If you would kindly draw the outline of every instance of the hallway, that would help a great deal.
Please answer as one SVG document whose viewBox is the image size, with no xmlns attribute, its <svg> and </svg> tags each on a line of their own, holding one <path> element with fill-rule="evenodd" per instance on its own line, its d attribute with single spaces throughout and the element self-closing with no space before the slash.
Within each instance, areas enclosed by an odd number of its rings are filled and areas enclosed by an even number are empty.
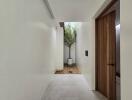
<svg viewBox="0 0 132 100">
<path fill-rule="evenodd" d="M 117 100 L 120 98 L 119 100 L 132 100 L 132 88 L 131 90 L 132 79 L 129 77 L 132 76 L 132 27 L 132 17 L 131 8 L 132 0 L 0 0 L 0 69 L 0 100 L 108 100 Z M 72 32 L 76 38 L 69 41 L 74 41 L 74 44 L 70 45 L 66 47 L 64 43 L 64 36 L 66 32 L 64 28 L 64 23 L 75 23 L 75 31 L 72 27 Z M 103 93 L 102 91 L 98 91 L 98 84 L 105 92 L 107 99 L 99 93 Z M 79 68 L 69 68 L 67 67 L 63 68 L 66 63 L 67 65 L 69 60 L 69 65 L 75 65 Z M 116 9 L 114 16 L 105 18 L 110 12 Z M 120 3 L 118 6 L 113 4 L 118 1 Z M 103 24 L 98 24 L 97 26 L 97 21 L 102 21 Z M 112 32 L 113 34 L 116 30 L 116 35 L 109 34 Z M 55 74 L 59 69 L 60 73 Z M 73 34 L 69 37 L 73 39 Z M 71 58 L 69 54 L 67 51 L 71 53 Z M 100 55 L 97 56 L 97 50 Z M 114 39 L 116 43 L 112 43 Z M 66 58 L 64 56 L 67 54 Z M 109 25 L 107 22 L 108 19 Z M 63 51 L 66 49 L 66 52 Z M 96 42 L 98 42 L 98 46 Z M 113 6 L 114 8 L 110 7 Z M 114 55 L 110 54 L 113 53 Z M 116 26 L 114 24 L 115 22 Z"/>
<path fill-rule="evenodd" d="M 89 87 L 83 75 L 76 74 L 72 75 L 64 74 L 66 75 L 55 75 L 54 79 L 50 82 L 46 90 L 46 92 L 43 97 L 42 100 L 106 100 L 105 97 L 104 97 L 98 93 L 94 91 L 90 91 L 89 88 Z"/>
</svg>

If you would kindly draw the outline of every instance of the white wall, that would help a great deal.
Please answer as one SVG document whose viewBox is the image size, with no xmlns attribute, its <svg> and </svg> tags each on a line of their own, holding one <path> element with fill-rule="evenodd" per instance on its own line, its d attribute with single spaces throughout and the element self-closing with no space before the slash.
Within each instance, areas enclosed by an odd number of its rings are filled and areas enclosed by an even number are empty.
<svg viewBox="0 0 132 100">
<path fill-rule="evenodd" d="M 89 84 L 90 90 L 94 90 L 95 88 L 95 37 L 93 23 L 94 22 L 90 21 L 88 22 L 81 22 L 79 25 L 77 32 L 77 50 L 76 48 L 77 52 L 77 64 L 80 68 L 81 69 L 81 73 L 84 74 Z M 85 50 L 88 50 L 88 57 L 86 56 L 85 55 Z"/>
<path fill-rule="evenodd" d="M 132 1 L 130 0 L 122 0 L 120 1 L 121 5 L 121 11 L 120 9 L 121 13 L 121 35 L 120 33 L 121 41 L 121 100 L 131 100 L 132 98 L 132 87 L 131 89 L 132 81 L 132 77 L 131 79 L 132 73 L 132 26 L 131 28 L 132 24 L 132 12 L 131 14 L 132 5 L 131 7 Z"/>
<path fill-rule="evenodd" d="M 55 62 L 54 58 L 55 53 L 56 37 L 56 33 L 53 25 L 54 21 L 50 16 L 43 2 L 43 0 L 0 0 L 0 100 L 40 100 L 43 95 L 48 82 L 51 78 L 54 70 Z"/>
<path fill-rule="evenodd" d="M 63 52 L 64 54 L 63 48 L 64 50 L 64 42 L 63 44 L 64 40 L 64 37 L 63 39 L 64 35 L 64 32 L 62 27 L 58 26 L 57 28 L 56 39 L 57 44 L 56 47 L 57 52 L 56 55 L 56 62 L 57 60 L 56 67 L 57 70 L 62 70 L 63 69 L 63 65 L 64 61 L 63 62 L 64 58 L 63 56 L 64 56 Z"/>
</svg>

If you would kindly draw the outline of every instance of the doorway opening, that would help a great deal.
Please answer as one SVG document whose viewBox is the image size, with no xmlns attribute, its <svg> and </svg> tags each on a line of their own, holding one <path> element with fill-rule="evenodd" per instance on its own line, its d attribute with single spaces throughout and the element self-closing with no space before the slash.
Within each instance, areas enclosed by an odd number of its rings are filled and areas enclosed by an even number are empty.
<svg viewBox="0 0 132 100">
<path fill-rule="evenodd" d="M 60 22 L 60 26 L 63 27 L 63 34 L 64 32 L 63 39 L 64 39 L 63 43 L 64 41 L 63 46 L 63 68 L 62 70 L 58 70 L 54 73 L 59 74 L 80 74 L 80 70 L 77 64 L 77 51 L 76 53 L 77 49 L 77 37 L 79 22 Z"/>
</svg>

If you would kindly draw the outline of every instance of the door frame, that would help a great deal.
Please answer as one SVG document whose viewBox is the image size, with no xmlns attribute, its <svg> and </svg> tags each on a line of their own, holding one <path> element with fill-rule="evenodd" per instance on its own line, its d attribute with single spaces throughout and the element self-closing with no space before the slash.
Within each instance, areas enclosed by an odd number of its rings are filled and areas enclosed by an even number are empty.
<svg viewBox="0 0 132 100">
<path fill-rule="evenodd" d="M 117 3 L 117 1 L 120 1 L 118 0 L 112 0 L 104 9 L 100 14 L 99 16 L 95 18 L 95 90 L 99 91 L 98 90 L 98 42 L 97 44 L 98 40 L 97 42 L 98 36 L 97 24 L 97 20 L 102 17 L 111 12 L 114 11 L 116 12 L 116 9 L 113 9 L 113 10 L 109 12 L 109 11 L 113 6 L 113 5 Z M 116 87 L 115 85 L 115 89 L 116 91 Z M 107 12 L 108 12 L 108 13 L 107 14 Z M 115 42 L 115 44 L 116 44 L 116 43 Z M 115 55 L 115 57 L 116 57 L 116 56 Z M 115 72 L 115 74 L 116 74 L 116 73 Z M 116 78 L 116 77 L 115 76 L 115 78 Z M 116 93 L 116 92 L 115 91 L 115 93 Z"/>
</svg>

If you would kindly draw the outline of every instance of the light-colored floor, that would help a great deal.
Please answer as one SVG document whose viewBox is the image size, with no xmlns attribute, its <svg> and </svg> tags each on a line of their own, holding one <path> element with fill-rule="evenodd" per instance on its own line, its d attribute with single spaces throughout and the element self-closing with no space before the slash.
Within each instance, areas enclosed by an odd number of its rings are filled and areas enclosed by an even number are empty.
<svg viewBox="0 0 132 100">
<path fill-rule="evenodd" d="M 102 95 L 94 91 L 90 91 L 89 88 L 89 87 L 83 75 L 77 74 L 61 74 L 59 75 L 55 75 L 55 76 L 54 80 L 51 81 L 47 88 L 43 98 L 41 99 L 46 100 L 106 100 Z"/>
</svg>

